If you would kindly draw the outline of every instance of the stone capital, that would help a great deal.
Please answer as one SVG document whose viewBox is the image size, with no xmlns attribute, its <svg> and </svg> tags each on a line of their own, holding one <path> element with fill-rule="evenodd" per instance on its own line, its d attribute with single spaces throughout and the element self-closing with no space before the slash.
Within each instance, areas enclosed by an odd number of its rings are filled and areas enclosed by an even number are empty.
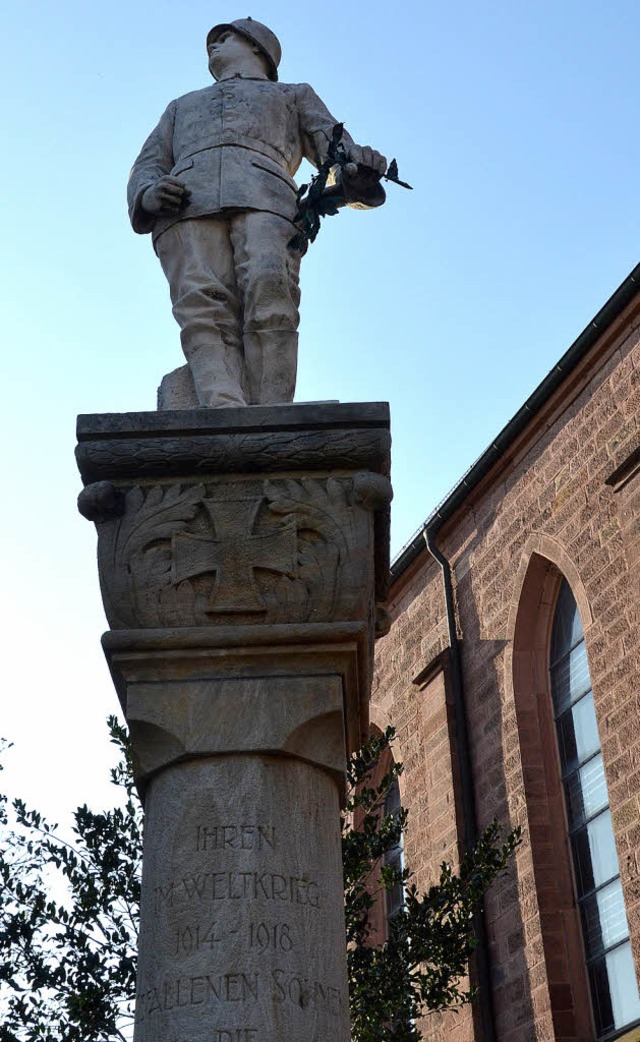
<svg viewBox="0 0 640 1042">
<path fill-rule="evenodd" d="M 357 748 L 362 739 L 361 728 L 366 716 L 366 704 L 361 704 L 362 673 L 368 674 L 368 641 L 365 626 L 355 623 L 338 625 L 282 626 L 110 631 L 103 636 L 103 646 L 131 733 L 136 780 L 143 793 L 150 778 L 160 770 L 188 759 L 251 753 L 298 758 L 329 772 L 343 789 L 346 749 Z"/>
</svg>

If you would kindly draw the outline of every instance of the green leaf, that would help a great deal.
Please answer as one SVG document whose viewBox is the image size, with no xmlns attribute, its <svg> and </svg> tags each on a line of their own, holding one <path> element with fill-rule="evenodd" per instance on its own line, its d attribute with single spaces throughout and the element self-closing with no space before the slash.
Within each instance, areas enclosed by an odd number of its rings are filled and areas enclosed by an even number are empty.
<svg viewBox="0 0 640 1042">
<path fill-rule="evenodd" d="M 124 797 L 117 806 L 98 813 L 83 804 L 75 812 L 75 839 L 72 847 L 44 817 L 17 799 L 12 820 L 0 816 L 0 1003 L 3 1013 L 0 1042 L 115 1042 L 131 1019 L 134 1001 L 142 836 L 142 811 L 135 795 L 127 731 L 111 717 L 109 734 L 121 757 L 111 773 Z M 473 999 L 474 992 L 461 984 L 474 946 L 473 917 L 488 887 L 505 869 L 521 837 L 517 829 L 501 840 L 498 822 L 493 822 L 462 860 L 457 873 L 445 862 L 435 883 L 424 893 L 419 892 L 408 866 L 402 872 L 384 864 L 379 885 L 372 886 L 376 868 L 407 827 L 408 814 L 403 808 L 397 816 L 384 814 L 386 793 L 402 772 L 402 765 L 392 762 L 382 777 L 378 768 L 381 757 L 388 757 L 396 733 L 390 727 L 384 735 L 373 737 L 348 763 L 349 790 L 342 825 L 347 955 L 349 969 L 352 1042 L 421 1042 L 416 1023 L 427 1011 L 453 1009 Z M 387 889 L 403 881 L 406 905 L 392 920 L 387 941 L 373 945 L 371 919 L 380 887 Z M 306 209 L 303 229 L 290 241 L 301 248 L 316 235 L 321 223 L 318 214 Z M 353 813 L 358 815 L 359 828 L 353 828 Z"/>
</svg>

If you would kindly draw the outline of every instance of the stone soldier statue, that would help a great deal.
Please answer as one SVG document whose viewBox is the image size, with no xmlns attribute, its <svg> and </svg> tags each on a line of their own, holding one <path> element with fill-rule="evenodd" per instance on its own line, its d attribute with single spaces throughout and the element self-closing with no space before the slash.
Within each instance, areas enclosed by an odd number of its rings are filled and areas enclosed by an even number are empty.
<svg viewBox="0 0 640 1042">
<path fill-rule="evenodd" d="M 172 101 L 144 145 L 131 171 L 128 188 L 129 213 L 135 232 L 152 234 L 154 246 L 169 282 L 174 315 L 180 326 L 182 345 L 193 379 L 197 398 L 191 404 L 209 407 L 290 402 L 294 396 L 296 375 L 300 253 L 290 247 L 297 205 L 294 175 L 304 156 L 317 167 L 324 161 L 336 120 L 308 84 L 279 84 L 277 71 L 282 51 L 277 37 L 261 22 L 248 18 L 214 26 L 207 38 L 209 69 L 217 83 Z M 360 175 L 377 182 L 386 169 L 386 159 L 373 149 L 356 145 L 346 133 L 343 139 L 351 164 L 357 164 Z M 357 206 L 357 192 L 350 199 Z"/>
</svg>

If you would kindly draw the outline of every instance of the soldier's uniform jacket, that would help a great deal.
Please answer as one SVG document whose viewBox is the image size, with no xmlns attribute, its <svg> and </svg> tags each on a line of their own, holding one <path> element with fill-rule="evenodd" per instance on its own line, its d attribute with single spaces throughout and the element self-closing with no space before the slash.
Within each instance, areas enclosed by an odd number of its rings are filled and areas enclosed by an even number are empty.
<svg viewBox="0 0 640 1042">
<path fill-rule="evenodd" d="M 308 84 L 284 84 L 268 80 L 234 77 L 190 93 L 170 103 L 157 126 L 146 141 L 132 169 L 128 186 L 129 213 L 134 231 L 141 233 L 152 232 L 154 240 L 170 226 L 181 220 L 212 216 L 223 211 L 256 209 L 271 212 L 291 220 L 295 214 L 297 187 L 293 177 L 304 156 L 317 166 L 320 161 L 313 136 L 320 133 L 327 144 L 336 121 Z M 167 173 L 180 178 L 191 192 L 189 202 L 180 213 L 169 217 L 155 217 L 141 209 L 140 201 L 145 189 Z"/>
</svg>

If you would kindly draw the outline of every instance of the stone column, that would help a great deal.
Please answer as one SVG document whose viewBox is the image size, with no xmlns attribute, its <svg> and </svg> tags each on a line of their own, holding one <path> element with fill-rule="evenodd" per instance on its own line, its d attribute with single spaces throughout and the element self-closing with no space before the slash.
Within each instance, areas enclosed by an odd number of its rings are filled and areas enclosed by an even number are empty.
<svg viewBox="0 0 640 1042">
<path fill-rule="evenodd" d="M 131 733 L 136 780 L 146 807 L 135 1042 L 348 1042 L 350 1036 L 347 988 L 339 814 L 347 755 L 359 746 L 365 733 L 377 602 L 383 601 L 388 570 L 389 428 L 386 404 L 263 407 L 79 417 L 77 457 L 85 488 L 78 501 L 82 513 L 97 523 L 100 582 L 110 628 L 102 642 Z"/>
</svg>

